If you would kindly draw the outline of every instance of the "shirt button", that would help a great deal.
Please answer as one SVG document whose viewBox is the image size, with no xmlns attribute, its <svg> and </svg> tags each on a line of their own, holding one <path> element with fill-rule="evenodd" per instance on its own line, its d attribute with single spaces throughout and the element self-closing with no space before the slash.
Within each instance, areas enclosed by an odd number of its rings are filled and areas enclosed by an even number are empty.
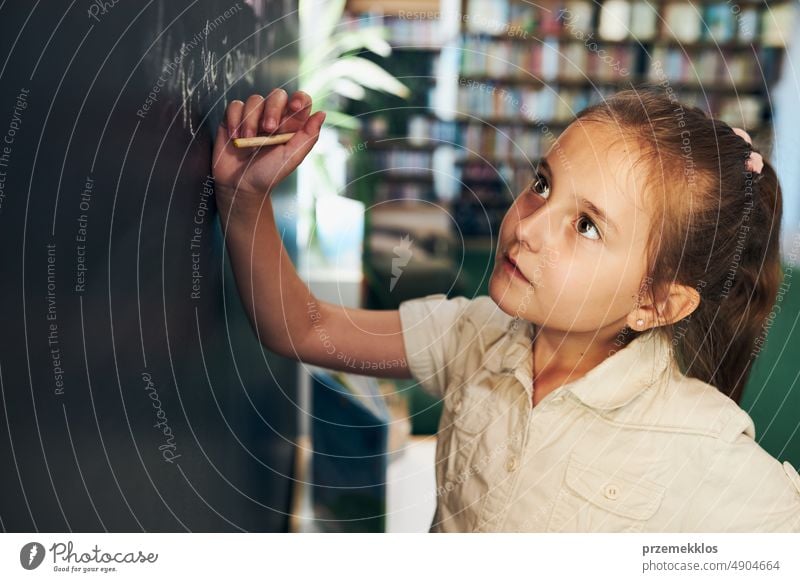
<svg viewBox="0 0 800 582">
<path fill-rule="evenodd" d="M 617 485 L 613 484 L 606 484 L 604 491 L 604 496 L 610 500 L 616 500 L 619 494 L 619 489 Z"/>
<path fill-rule="evenodd" d="M 462 406 L 462 402 L 463 401 L 459 400 L 455 403 L 454 409 L 456 413 L 459 413 L 461 410 Z"/>
<path fill-rule="evenodd" d="M 506 467 L 507 471 L 511 472 L 515 470 L 517 467 L 517 459 L 514 455 L 507 460 Z"/>
</svg>

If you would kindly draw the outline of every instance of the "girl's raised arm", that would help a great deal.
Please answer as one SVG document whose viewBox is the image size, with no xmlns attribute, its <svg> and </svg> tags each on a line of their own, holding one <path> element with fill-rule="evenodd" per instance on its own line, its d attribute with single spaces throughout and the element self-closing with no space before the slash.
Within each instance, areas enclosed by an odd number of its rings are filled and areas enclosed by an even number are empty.
<svg viewBox="0 0 800 582">
<path fill-rule="evenodd" d="M 227 106 L 225 121 L 218 129 L 212 161 L 217 201 L 229 254 L 241 298 L 262 344 L 277 354 L 327 368 L 383 377 L 410 378 L 405 351 L 399 312 L 344 308 L 317 299 L 297 274 L 284 248 L 277 229 L 269 195 L 276 185 L 296 168 L 317 141 L 325 113 L 320 112 L 310 115 L 311 99 L 305 93 L 297 92 L 289 99 L 285 91 L 276 89 L 266 97 L 252 95 L 246 102 L 234 101 Z M 294 137 L 283 145 L 265 146 L 254 150 L 234 148 L 232 139 L 239 137 L 254 137 L 260 133 L 282 133 L 295 132 Z"/>
</svg>

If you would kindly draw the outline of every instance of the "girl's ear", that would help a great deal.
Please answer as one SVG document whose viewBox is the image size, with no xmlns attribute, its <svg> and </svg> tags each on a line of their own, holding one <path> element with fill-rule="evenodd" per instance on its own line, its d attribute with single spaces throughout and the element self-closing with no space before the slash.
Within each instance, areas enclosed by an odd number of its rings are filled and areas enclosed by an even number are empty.
<svg viewBox="0 0 800 582">
<path fill-rule="evenodd" d="M 630 312 L 626 319 L 627 325 L 636 331 L 640 331 L 677 322 L 691 314 L 700 304 L 700 296 L 697 290 L 692 287 L 676 283 L 671 283 L 666 292 L 661 292 L 661 297 L 655 304 L 649 299 Z"/>
</svg>

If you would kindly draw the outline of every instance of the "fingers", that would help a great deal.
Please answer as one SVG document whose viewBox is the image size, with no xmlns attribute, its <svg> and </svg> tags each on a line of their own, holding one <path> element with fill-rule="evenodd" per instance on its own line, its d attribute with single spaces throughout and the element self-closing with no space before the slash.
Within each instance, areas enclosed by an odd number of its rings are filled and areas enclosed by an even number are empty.
<svg viewBox="0 0 800 582">
<path fill-rule="evenodd" d="M 324 111 L 318 111 L 309 117 L 302 128 L 298 131 L 286 145 L 287 150 L 290 152 L 288 157 L 287 164 L 291 167 L 296 167 L 306 156 L 317 142 L 322 124 L 326 115 Z"/>
<path fill-rule="evenodd" d="M 240 128 L 242 137 L 255 137 L 258 132 L 258 126 L 265 100 L 261 95 L 251 95 L 245 103 L 243 116 Z"/>
<path fill-rule="evenodd" d="M 293 94 L 291 99 L 289 103 L 289 110 L 291 114 L 295 114 L 305 107 L 310 107 L 311 103 L 311 98 L 308 94 L 303 91 L 298 91 Z"/>
<path fill-rule="evenodd" d="M 240 137 L 239 129 L 245 104 L 240 100 L 234 100 L 229 103 L 226 110 L 226 125 L 230 138 L 233 139 Z"/>
<path fill-rule="evenodd" d="M 268 104 L 265 108 L 260 128 L 265 133 L 276 133 L 295 132 L 302 127 L 310 114 L 312 99 L 308 94 L 302 91 L 297 91 L 289 98 L 284 90 L 277 90 L 278 94 L 271 93 L 267 100 Z"/>
<path fill-rule="evenodd" d="M 275 89 L 266 97 L 265 105 L 263 113 L 263 117 L 261 121 L 263 130 L 267 132 L 274 132 L 278 127 L 283 116 L 288 100 L 288 96 L 285 90 L 281 89 Z"/>
<path fill-rule="evenodd" d="M 281 123 L 278 129 L 279 133 L 290 132 L 295 132 L 302 128 L 306 122 L 311 112 L 312 100 L 308 94 L 302 91 L 297 91 L 292 96 L 288 103 L 286 113 L 286 117 Z"/>
<path fill-rule="evenodd" d="M 243 151 L 235 150 L 230 140 L 240 137 L 254 137 L 261 133 L 293 132 L 297 134 L 283 147 L 285 158 L 284 164 L 294 168 L 305 158 L 318 140 L 325 113 L 320 111 L 311 116 L 312 98 L 304 92 L 298 90 L 290 98 L 283 89 L 275 89 L 266 96 L 252 95 L 244 102 L 236 100 L 230 102 L 226 110 L 224 125 L 229 136 L 229 140 L 219 141 L 221 136 L 218 132 L 217 141 L 226 146 L 219 149 L 219 157 L 225 149 L 242 158 L 251 156 L 260 158 L 262 154 L 266 154 L 275 148 L 269 148 Z M 221 124 L 219 131 L 224 131 Z"/>
<path fill-rule="evenodd" d="M 246 161 L 247 157 L 252 155 L 252 151 L 245 150 L 234 147 L 227 121 L 218 124 L 212 155 L 212 170 L 215 172 L 219 164 L 223 164 L 232 157 L 238 162 Z"/>
<path fill-rule="evenodd" d="M 274 133 L 295 132 L 303 128 L 309 118 L 312 105 L 312 99 L 308 94 L 302 91 L 297 91 L 289 98 L 285 90 L 279 88 L 272 91 L 265 97 L 256 94 L 249 97 L 245 103 L 240 100 L 231 101 L 226 109 L 225 122 L 230 139 L 242 137 L 254 137 L 262 133 Z"/>
</svg>

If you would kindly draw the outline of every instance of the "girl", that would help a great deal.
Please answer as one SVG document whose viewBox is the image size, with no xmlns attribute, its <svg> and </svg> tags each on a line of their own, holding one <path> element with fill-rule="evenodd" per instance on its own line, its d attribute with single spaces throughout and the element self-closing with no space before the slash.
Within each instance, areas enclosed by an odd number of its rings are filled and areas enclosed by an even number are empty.
<svg viewBox="0 0 800 582">
<path fill-rule="evenodd" d="M 788 462 L 781 464 L 756 443 L 753 420 L 737 405 L 782 278 L 778 247 L 782 197 L 774 169 L 753 150 L 747 134 L 650 88 L 624 91 L 579 113 L 539 163 L 534 180 L 514 201 L 501 226 L 488 297 L 447 299 L 442 293 L 404 302 L 394 311 L 349 309 L 317 300 L 295 273 L 276 230 L 268 193 L 297 166 L 316 142 L 325 113 L 310 114 L 311 98 L 300 92 L 290 98 L 283 90 L 230 103 L 217 136 L 213 159 L 217 201 L 240 293 L 262 344 L 280 355 L 336 370 L 373 369 L 378 377 L 413 378 L 444 401 L 436 450 L 437 508 L 430 531 L 800 532 L 800 476 Z M 232 148 L 231 137 L 297 131 L 289 143 L 249 152 Z M 315 330 L 322 327 L 330 340 L 324 346 Z"/>
</svg>

